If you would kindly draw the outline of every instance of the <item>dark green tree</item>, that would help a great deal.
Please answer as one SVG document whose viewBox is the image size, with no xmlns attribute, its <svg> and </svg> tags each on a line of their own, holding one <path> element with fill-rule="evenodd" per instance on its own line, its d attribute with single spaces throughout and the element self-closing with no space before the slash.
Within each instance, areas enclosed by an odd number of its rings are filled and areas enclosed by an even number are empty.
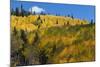
<svg viewBox="0 0 100 67">
<path fill-rule="evenodd" d="M 24 17 L 24 11 L 22 3 L 21 6 L 21 16 Z"/>
<path fill-rule="evenodd" d="M 33 45 L 36 44 L 34 45 L 38 45 L 38 44 L 40 40 L 40 38 L 38 32 L 36 31 L 33 43 Z"/>
<path fill-rule="evenodd" d="M 40 14 L 37 19 L 38 20 L 40 20 L 41 19 Z"/>
<path fill-rule="evenodd" d="M 36 25 L 38 26 L 39 29 L 42 22 L 43 23 L 41 19 L 40 15 L 39 15 L 35 23 L 33 24 Z"/>
<path fill-rule="evenodd" d="M 92 18 L 90 24 L 94 24 L 94 22 Z"/>
<path fill-rule="evenodd" d="M 74 16 L 72 14 L 71 18 L 74 19 Z"/>
<path fill-rule="evenodd" d="M 11 10 L 11 15 L 15 15 L 15 12 L 13 8 Z"/>
<path fill-rule="evenodd" d="M 46 15 L 46 13 L 42 11 L 40 14 L 41 15 Z"/>
<path fill-rule="evenodd" d="M 19 10 L 19 8 L 17 6 L 15 12 L 16 16 L 19 16 L 20 15 Z"/>
<path fill-rule="evenodd" d="M 69 13 L 68 16 L 69 17 L 70 17 Z"/>
<path fill-rule="evenodd" d="M 23 43 L 27 43 L 27 41 L 26 34 L 24 30 L 19 31 L 21 32 L 21 37 L 20 35 L 21 39 L 25 42 Z"/>
<path fill-rule="evenodd" d="M 13 31 L 15 36 L 17 33 L 17 31 L 15 27 L 14 26 L 14 30 Z"/>
</svg>

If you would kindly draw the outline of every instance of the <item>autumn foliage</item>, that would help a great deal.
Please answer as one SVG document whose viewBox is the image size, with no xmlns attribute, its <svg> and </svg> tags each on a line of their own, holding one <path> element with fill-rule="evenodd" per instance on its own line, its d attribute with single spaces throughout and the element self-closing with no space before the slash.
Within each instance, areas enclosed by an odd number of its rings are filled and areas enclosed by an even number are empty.
<svg viewBox="0 0 100 67">
<path fill-rule="evenodd" d="M 95 60 L 95 24 L 91 24 L 90 22 L 85 20 L 81 20 L 76 18 L 60 16 L 48 15 L 37 15 L 19 16 L 11 15 L 11 62 L 12 66 L 21 65 L 30 65 L 47 64 L 54 64 L 63 63 L 76 62 L 93 61 Z"/>
</svg>

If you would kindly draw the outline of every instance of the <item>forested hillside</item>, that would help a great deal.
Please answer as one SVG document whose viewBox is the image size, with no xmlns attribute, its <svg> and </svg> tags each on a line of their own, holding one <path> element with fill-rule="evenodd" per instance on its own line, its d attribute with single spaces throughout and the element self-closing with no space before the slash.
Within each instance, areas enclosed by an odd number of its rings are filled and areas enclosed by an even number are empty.
<svg viewBox="0 0 100 67">
<path fill-rule="evenodd" d="M 95 60 L 95 24 L 91 22 L 85 20 L 81 20 L 73 17 L 65 16 L 64 18 L 64 16 L 46 15 L 35 15 L 23 16 L 25 17 L 19 16 L 11 15 L 11 62 L 13 67 L 17 65 L 29 65 L 46 64 L 54 64 L 63 63 L 76 62 L 93 61 Z"/>
</svg>

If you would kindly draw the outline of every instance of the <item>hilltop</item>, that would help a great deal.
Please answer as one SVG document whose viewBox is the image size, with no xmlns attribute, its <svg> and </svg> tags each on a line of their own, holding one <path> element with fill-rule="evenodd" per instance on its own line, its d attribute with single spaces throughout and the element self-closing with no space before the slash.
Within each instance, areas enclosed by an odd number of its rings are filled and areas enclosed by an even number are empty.
<svg viewBox="0 0 100 67">
<path fill-rule="evenodd" d="M 58 26 L 65 26 L 72 25 L 70 26 L 79 25 L 89 24 L 89 22 L 85 20 L 81 20 L 76 18 L 68 17 L 61 16 L 47 15 L 32 15 L 21 17 L 23 16 L 13 16 L 12 14 L 11 19 L 11 24 L 12 30 L 14 27 L 19 30 L 23 29 L 21 30 L 33 31 L 38 29 L 39 27 L 41 29 L 46 28 Z"/>
</svg>

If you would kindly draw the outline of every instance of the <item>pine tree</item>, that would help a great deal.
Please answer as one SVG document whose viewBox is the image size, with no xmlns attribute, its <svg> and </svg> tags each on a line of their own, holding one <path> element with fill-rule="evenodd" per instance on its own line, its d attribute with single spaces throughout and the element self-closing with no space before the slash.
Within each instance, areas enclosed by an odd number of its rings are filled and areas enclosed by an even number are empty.
<svg viewBox="0 0 100 67">
<path fill-rule="evenodd" d="M 92 18 L 90 24 L 94 24 L 93 20 Z"/>
<path fill-rule="evenodd" d="M 15 15 L 15 12 L 13 8 L 11 10 L 11 15 Z"/>
<path fill-rule="evenodd" d="M 27 40 L 26 35 L 24 31 L 25 30 L 21 30 L 21 39 L 25 42 L 23 43 L 27 43 Z"/>
<path fill-rule="evenodd" d="M 16 11 L 15 12 L 16 16 L 19 16 L 19 9 L 20 8 L 16 7 Z"/>
<path fill-rule="evenodd" d="M 36 46 L 39 42 L 40 38 L 38 34 L 38 32 L 36 32 L 35 35 L 34 39 L 33 44 L 36 44 Z"/>
<path fill-rule="evenodd" d="M 15 27 L 14 28 L 14 32 L 13 30 L 15 36 L 17 33 L 17 31 Z"/>
<path fill-rule="evenodd" d="M 40 14 L 37 19 L 38 20 L 42 19 L 40 17 Z"/>
<path fill-rule="evenodd" d="M 42 22 L 43 24 L 43 21 L 41 19 L 40 15 L 39 15 L 35 23 L 34 24 L 38 26 L 39 28 Z"/>
<path fill-rule="evenodd" d="M 24 17 L 25 13 L 24 12 L 23 5 L 21 3 L 21 16 Z"/>
<path fill-rule="evenodd" d="M 70 17 L 69 13 L 68 16 L 69 17 Z"/>
<path fill-rule="evenodd" d="M 74 19 L 74 16 L 72 14 L 71 18 Z"/>
</svg>

